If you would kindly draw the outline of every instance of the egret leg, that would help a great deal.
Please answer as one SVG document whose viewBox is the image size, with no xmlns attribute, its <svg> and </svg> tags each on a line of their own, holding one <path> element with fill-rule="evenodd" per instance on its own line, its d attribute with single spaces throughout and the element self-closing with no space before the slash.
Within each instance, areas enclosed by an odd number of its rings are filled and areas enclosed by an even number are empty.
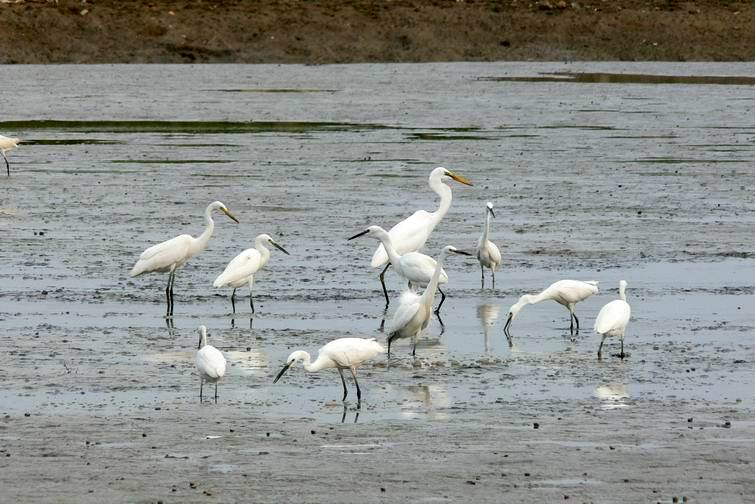
<svg viewBox="0 0 755 504">
<path fill-rule="evenodd" d="M 236 288 L 234 288 L 232 292 L 231 298 L 232 308 L 233 314 L 235 314 L 235 298 Z"/>
<path fill-rule="evenodd" d="M 392 341 L 394 337 L 392 334 L 388 339 L 387 342 L 387 347 L 388 345 L 387 352 L 387 357 L 390 358 L 390 350 Z"/>
<path fill-rule="evenodd" d="M 572 313 L 573 316 L 576 323 L 576 332 L 579 333 L 580 327 L 578 317 L 577 319 L 576 313 Z"/>
<path fill-rule="evenodd" d="M 621 338 L 621 345 L 620 358 L 623 360 L 625 356 L 623 346 L 623 338 Z"/>
<path fill-rule="evenodd" d="M 484 277 L 484 267 L 481 262 L 480 264 L 481 272 L 481 289 L 484 289 L 484 282 L 485 278 Z"/>
<path fill-rule="evenodd" d="M 441 328 L 441 335 L 443 334 L 445 330 L 445 326 L 443 321 L 440 315 L 440 313 L 436 312 L 436 316 L 440 324 Z"/>
<path fill-rule="evenodd" d="M 346 413 L 347 415 L 347 408 L 345 403 L 343 406 L 343 412 L 342 416 L 341 423 L 345 423 Z"/>
<path fill-rule="evenodd" d="M 492 289 L 495 290 L 495 270 L 491 270 L 492 272 Z"/>
<path fill-rule="evenodd" d="M 356 374 L 356 368 L 352 366 L 350 369 L 351 369 L 351 373 L 356 386 L 357 392 L 358 402 L 357 409 L 361 408 L 361 391 L 358 382 Z"/>
<path fill-rule="evenodd" d="M 218 399 L 218 385 L 216 381 L 215 385 L 214 400 L 215 403 L 217 403 Z"/>
<path fill-rule="evenodd" d="M 200 378 L 200 402 L 202 402 L 203 394 L 203 379 Z"/>
<path fill-rule="evenodd" d="M 384 276 L 386 272 L 391 265 L 390 261 L 386 266 L 381 273 L 379 277 L 381 282 L 382 287 L 386 303 L 386 309 L 389 305 L 389 297 L 387 291 L 387 289 L 384 282 Z"/>
<path fill-rule="evenodd" d="M 251 312 L 255 314 L 255 310 L 253 300 L 253 293 L 254 277 L 252 276 L 249 281 L 250 300 L 250 304 Z"/>
<path fill-rule="evenodd" d="M 570 311 L 570 333 L 572 333 L 573 335 L 574 329 L 574 322 L 573 318 L 574 314 Z"/>
<path fill-rule="evenodd" d="M 9 176 L 10 175 L 9 164 L 8 160 L 4 152 L 0 151 L 0 153 L 2 153 L 3 158 L 4 158 L 7 170 L 7 176 Z"/>
<path fill-rule="evenodd" d="M 438 306 L 435 311 L 435 314 L 439 316 L 440 309 L 446 298 L 446 296 L 443 291 L 439 288 L 438 289 L 439 293 L 440 291 L 441 296 L 441 300 Z"/>
<path fill-rule="evenodd" d="M 168 284 L 166 288 L 166 292 L 167 308 L 166 317 L 172 317 L 173 313 L 173 284 L 175 276 L 175 271 L 170 271 L 169 277 Z"/>
<path fill-rule="evenodd" d="M 416 348 L 418 340 L 418 338 L 416 335 L 413 339 L 413 343 L 412 356 L 415 357 L 416 355 Z"/>
<path fill-rule="evenodd" d="M 603 335 L 599 347 L 597 354 L 598 358 L 598 360 L 601 360 L 602 356 L 601 354 L 602 348 L 603 345 L 606 337 L 607 336 Z"/>
<path fill-rule="evenodd" d="M 341 378 L 342 380 L 343 389 L 344 393 L 342 400 L 343 401 L 345 401 L 348 393 L 347 388 L 345 381 L 345 379 L 343 373 L 343 369 L 339 368 L 338 370 Z"/>
</svg>

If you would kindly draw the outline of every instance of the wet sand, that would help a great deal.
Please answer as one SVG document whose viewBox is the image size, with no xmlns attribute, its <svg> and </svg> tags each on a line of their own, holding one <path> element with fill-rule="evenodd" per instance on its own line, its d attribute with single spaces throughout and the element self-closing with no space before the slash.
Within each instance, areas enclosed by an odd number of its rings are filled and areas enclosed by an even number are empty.
<svg viewBox="0 0 755 504">
<path fill-rule="evenodd" d="M 0 181 L 0 341 L 8 364 L 0 370 L 0 482 L 5 500 L 30 502 L 439 501 L 675 502 L 752 502 L 755 427 L 752 211 L 752 88 L 734 85 L 649 85 L 500 81 L 489 77 L 533 77 L 566 70 L 560 65 L 343 66 L 349 85 L 326 68 L 293 67 L 76 67 L 81 86 L 70 87 L 61 67 L 9 68 L 0 74 L 18 84 L 21 96 L 0 103 L 9 113 L 0 129 L 29 141 L 10 155 L 12 175 Z M 471 249 L 479 235 L 485 201 L 497 205 L 492 236 L 505 255 L 496 290 L 480 289 L 477 263 L 451 257 L 443 327 L 434 319 L 412 360 L 406 341 L 359 371 L 364 400 L 358 416 L 352 396 L 342 408 L 338 373 L 290 370 L 276 386 L 271 381 L 292 349 L 315 350 L 338 336 L 386 337 L 379 329 L 385 315 L 377 275 L 368 264 L 375 242 L 345 239 L 373 222 L 387 226 L 416 209 L 437 205 L 425 182 L 431 169 L 441 163 L 472 179 L 475 187 L 454 186 L 454 205 L 427 245 L 432 255 L 445 243 Z M 242 222 L 238 226 L 220 214 L 210 248 L 177 273 L 175 331 L 164 325 L 164 276 L 126 277 L 144 247 L 183 232 L 199 234 L 205 205 L 222 199 Z M 226 263 L 263 231 L 272 234 L 292 255 L 275 254 L 257 281 L 253 319 L 241 289 L 233 318 L 227 291 L 210 288 Z M 561 278 L 601 280 L 601 293 L 577 306 L 583 330 L 570 336 L 567 311 L 552 302 L 526 307 L 514 322 L 511 346 L 502 333 L 508 309 L 522 293 L 536 291 Z M 621 278 L 628 280 L 633 315 L 626 337 L 627 360 L 594 357 L 599 339 L 589 330 L 600 307 L 614 298 Z M 199 323 L 209 326 L 211 340 L 232 362 L 217 403 L 200 404 L 193 360 Z M 658 74 L 668 66 L 585 65 L 569 71 Z M 696 75 L 754 76 L 743 66 L 698 67 Z M 389 273 L 388 286 L 396 297 L 403 283 Z M 609 339 L 605 353 L 616 353 L 619 344 Z"/>
</svg>

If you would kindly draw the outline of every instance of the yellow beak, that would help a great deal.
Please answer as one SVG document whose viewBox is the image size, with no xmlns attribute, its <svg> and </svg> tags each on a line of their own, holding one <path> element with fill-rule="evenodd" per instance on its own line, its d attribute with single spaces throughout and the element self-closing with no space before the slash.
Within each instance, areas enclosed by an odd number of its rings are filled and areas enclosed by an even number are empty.
<svg viewBox="0 0 755 504">
<path fill-rule="evenodd" d="M 462 176 L 461 176 L 449 171 L 447 171 L 447 175 L 454 180 L 462 184 L 470 186 L 473 186 L 472 182 L 468 179 Z"/>
<path fill-rule="evenodd" d="M 227 208 L 223 207 L 221 207 L 220 210 L 224 213 L 230 218 L 237 223 L 239 223 L 239 220 L 233 215 L 231 213 Z"/>
</svg>

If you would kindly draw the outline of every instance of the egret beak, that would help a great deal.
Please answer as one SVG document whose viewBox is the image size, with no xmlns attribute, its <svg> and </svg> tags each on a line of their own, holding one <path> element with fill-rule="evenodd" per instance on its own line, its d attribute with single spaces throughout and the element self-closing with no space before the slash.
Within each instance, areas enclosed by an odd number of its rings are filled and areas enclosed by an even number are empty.
<svg viewBox="0 0 755 504">
<path fill-rule="evenodd" d="M 369 233 L 369 229 L 367 229 L 347 239 L 349 240 L 346 241 L 349 241 L 362 236 L 368 233 Z"/>
<path fill-rule="evenodd" d="M 462 176 L 461 176 L 447 170 L 446 175 L 448 176 L 454 180 L 462 184 L 470 186 L 473 186 L 472 182 L 468 179 Z"/>
<path fill-rule="evenodd" d="M 470 256 L 474 255 L 472 253 L 460 250 L 456 250 L 451 252 L 460 255 Z"/>
<path fill-rule="evenodd" d="M 488 207 L 487 207 L 493 218 L 495 218 L 496 217 L 494 212 L 492 208 Z"/>
<path fill-rule="evenodd" d="M 506 323 L 504 327 L 504 334 L 505 334 L 507 338 L 511 338 L 511 335 L 509 331 L 509 328 L 511 324 L 513 318 L 513 314 L 510 312 Z"/>
<path fill-rule="evenodd" d="M 281 370 L 276 377 L 273 382 L 273 384 L 277 383 L 277 382 L 281 377 L 289 368 L 293 363 L 294 361 L 291 362 L 286 364 Z"/>
<path fill-rule="evenodd" d="M 290 255 L 283 247 L 274 241 L 271 241 L 271 244 L 278 249 L 287 255 Z"/>
<path fill-rule="evenodd" d="M 223 207 L 221 207 L 220 210 L 230 218 L 237 223 L 240 223 L 238 219 L 233 215 L 231 213 L 227 208 Z"/>
</svg>

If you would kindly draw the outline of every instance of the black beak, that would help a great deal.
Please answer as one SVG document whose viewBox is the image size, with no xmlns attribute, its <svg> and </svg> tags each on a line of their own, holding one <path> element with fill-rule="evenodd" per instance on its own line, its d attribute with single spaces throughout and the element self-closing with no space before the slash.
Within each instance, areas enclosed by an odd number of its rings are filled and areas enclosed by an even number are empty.
<svg viewBox="0 0 755 504">
<path fill-rule="evenodd" d="M 460 255 L 470 256 L 474 255 L 472 253 L 460 250 L 456 250 L 451 252 Z"/>
<path fill-rule="evenodd" d="M 368 233 L 369 231 L 369 229 L 367 229 L 347 239 L 349 240 L 346 241 L 349 241 L 362 236 Z"/>
<path fill-rule="evenodd" d="M 272 245 L 287 255 L 290 255 L 284 248 L 275 242 L 271 242 Z"/>
<path fill-rule="evenodd" d="M 504 327 L 504 334 L 505 334 L 507 338 L 511 338 L 511 335 L 509 331 L 509 328 L 511 324 L 513 318 L 513 314 L 511 313 L 510 312 L 508 318 Z"/>
<path fill-rule="evenodd" d="M 495 218 L 495 214 L 492 208 L 488 207 L 488 209 L 491 214 L 493 218 Z"/>
<path fill-rule="evenodd" d="M 277 382 L 281 377 L 289 368 L 293 363 L 293 361 L 284 366 L 281 370 L 276 377 L 273 382 L 273 384 L 277 383 Z"/>
</svg>

